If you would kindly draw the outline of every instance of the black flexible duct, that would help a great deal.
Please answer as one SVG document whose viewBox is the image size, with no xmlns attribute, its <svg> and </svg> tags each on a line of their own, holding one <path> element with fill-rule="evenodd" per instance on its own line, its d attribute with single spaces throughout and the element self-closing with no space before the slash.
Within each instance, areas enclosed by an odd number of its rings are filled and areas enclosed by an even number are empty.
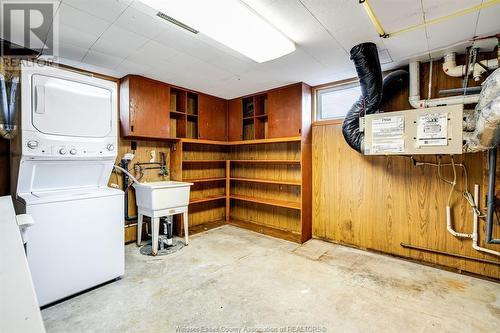
<svg viewBox="0 0 500 333">
<path fill-rule="evenodd" d="M 360 83 L 362 94 L 358 100 L 351 108 L 346 116 L 342 127 L 345 140 L 355 150 L 362 152 L 362 146 L 364 135 L 359 130 L 359 117 L 367 114 L 371 114 L 379 112 L 379 106 L 386 106 L 402 88 L 408 87 L 409 79 L 409 73 L 405 70 L 397 70 L 386 75 L 382 82 L 382 75 L 376 45 L 372 43 L 364 43 L 356 46 L 351 49 L 351 59 L 355 64 Z"/>
<path fill-rule="evenodd" d="M 382 99 L 379 106 L 382 109 L 387 106 L 390 101 L 392 101 L 395 96 L 403 89 L 408 89 L 409 85 L 409 73 L 405 70 L 399 69 L 390 73 L 384 77 L 383 82 L 383 88 Z M 380 112 L 384 112 L 381 109 Z"/>
<path fill-rule="evenodd" d="M 362 94 L 360 98 L 356 101 L 347 114 L 344 120 L 342 127 L 343 134 L 346 141 L 350 147 L 361 153 L 363 138 L 363 134 L 359 130 L 359 117 L 367 114 L 371 114 L 376 112 L 382 99 L 382 74 L 377 49 L 375 43 L 362 43 L 353 47 L 350 52 L 352 61 L 354 62 L 359 80 Z"/>
</svg>

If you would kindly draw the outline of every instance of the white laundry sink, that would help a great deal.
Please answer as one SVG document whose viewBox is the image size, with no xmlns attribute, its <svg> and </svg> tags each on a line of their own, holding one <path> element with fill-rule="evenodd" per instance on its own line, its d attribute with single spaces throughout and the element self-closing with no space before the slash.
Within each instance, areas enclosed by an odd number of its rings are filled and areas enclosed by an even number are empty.
<svg viewBox="0 0 500 333">
<path fill-rule="evenodd" d="M 146 210 L 155 211 L 178 208 L 179 207 L 188 206 L 189 202 L 190 187 L 192 183 L 173 181 L 158 181 L 160 182 L 140 183 L 134 183 L 133 186 L 135 189 L 137 206 Z"/>
</svg>

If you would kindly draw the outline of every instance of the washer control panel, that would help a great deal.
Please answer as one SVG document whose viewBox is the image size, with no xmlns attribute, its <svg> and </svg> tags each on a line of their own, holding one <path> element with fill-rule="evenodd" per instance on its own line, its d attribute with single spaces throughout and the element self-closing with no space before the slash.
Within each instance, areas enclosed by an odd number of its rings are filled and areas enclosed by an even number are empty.
<svg viewBox="0 0 500 333">
<path fill-rule="evenodd" d="M 107 142 L 103 140 L 99 142 L 70 142 L 66 141 L 59 143 L 52 140 L 48 141 L 33 137 L 23 139 L 23 155 L 37 157 L 50 157 L 55 158 L 59 157 L 72 158 L 86 158 L 103 157 L 116 156 L 115 146 L 115 142 L 109 142 L 114 138 L 106 138 Z"/>
</svg>

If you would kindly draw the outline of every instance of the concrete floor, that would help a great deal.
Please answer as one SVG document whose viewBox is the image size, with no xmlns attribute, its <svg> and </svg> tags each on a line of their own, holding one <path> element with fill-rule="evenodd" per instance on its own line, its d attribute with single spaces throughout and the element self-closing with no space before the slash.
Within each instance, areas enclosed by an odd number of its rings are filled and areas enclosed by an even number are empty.
<svg viewBox="0 0 500 333">
<path fill-rule="evenodd" d="M 219 328 L 220 332 L 258 332 L 297 332 L 298 328 L 314 327 L 321 332 L 347 331 L 352 332 L 472 332 L 494 332 L 500 327 L 500 285 L 490 282 L 396 259 L 314 240 L 301 246 L 230 226 L 224 226 L 192 237 L 190 245 L 174 255 L 153 258 L 140 255 L 136 245 L 126 245 L 126 274 L 122 279 L 46 309 L 42 312 L 47 332 L 200 332 Z"/>
</svg>

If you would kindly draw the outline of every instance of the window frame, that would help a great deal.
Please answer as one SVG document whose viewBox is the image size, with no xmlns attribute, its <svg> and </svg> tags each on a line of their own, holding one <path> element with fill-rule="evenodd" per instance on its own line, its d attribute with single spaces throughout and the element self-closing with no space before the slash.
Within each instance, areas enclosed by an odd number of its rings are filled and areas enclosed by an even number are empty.
<svg viewBox="0 0 500 333">
<path fill-rule="evenodd" d="M 358 78 L 352 78 L 332 83 L 331 83 L 314 87 L 312 92 L 313 94 L 313 124 L 324 124 L 329 123 L 334 124 L 338 124 L 342 123 L 346 116 L 339 117 L 329 118 L 322 119 L 319 104 L 319 94 L 322 92 L 335 91 L 360 86 Z"/>
</svg>

